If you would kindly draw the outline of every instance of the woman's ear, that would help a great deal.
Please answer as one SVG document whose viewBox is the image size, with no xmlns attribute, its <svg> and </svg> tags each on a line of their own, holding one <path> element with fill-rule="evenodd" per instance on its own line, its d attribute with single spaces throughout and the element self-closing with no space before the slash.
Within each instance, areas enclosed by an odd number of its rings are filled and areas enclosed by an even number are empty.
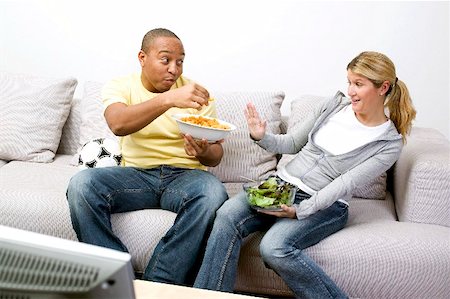
<svg viewBox="0 0 450 299">
<path fill-rule="evenodd" d="M 384 81 L 380 87 L 380 96 L 386 95 L 389 92 L 390 88 L 390 82 L 386 80 L 387 81 Z"/>
</svg>

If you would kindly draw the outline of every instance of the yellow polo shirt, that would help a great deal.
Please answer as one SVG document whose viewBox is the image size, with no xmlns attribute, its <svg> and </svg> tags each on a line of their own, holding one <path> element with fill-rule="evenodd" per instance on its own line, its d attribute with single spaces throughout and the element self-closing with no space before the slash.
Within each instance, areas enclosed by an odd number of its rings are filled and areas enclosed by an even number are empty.
<svg viewBox="0 0 450 299">
<path fill-rule="evenodd" d="M 134 133 L 119 138 L 123 158 L 122 163 L 123 166 L 131 166 L 143 168 L 151 168 L 163 165 L 177 166 L 175 167 L 206 169 L 195 157 L 189 156 L 185 153 L 184 146 L 184 142 L 181 136 L 176 122 L 171 116 L 178 113 L 187 113 L 205 116 L 217 117 L 214 101 L 207 106 L 204 106 L 202 110 L 187 108 L 183 109 L 179 108 L 171 108 L 148 125 L 142 129 Z M 102 91 L 102 98 L 105 108 L 111 104 L 119 102 L 123 103 L 127 105 L 132 105 L 152 100 L 159 93 L 153 93 L 144 88 L 140 78 L 140 74 L 133 74 L 129 76 L 116 79 L 111 81 L 105 85 Z M 172 89 L 177 88 L 187 84 L 191 81 L 181 76 L 171 88 Z"/>
</svg>

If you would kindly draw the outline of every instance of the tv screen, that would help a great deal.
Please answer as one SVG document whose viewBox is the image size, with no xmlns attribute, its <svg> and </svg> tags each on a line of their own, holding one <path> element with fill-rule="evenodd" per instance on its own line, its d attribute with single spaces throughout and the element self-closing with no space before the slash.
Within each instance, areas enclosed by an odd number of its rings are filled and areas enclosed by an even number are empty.
<svg viewBox="0 0 450 299">
<path fill-rule="evenodd" d="M 29 299 L 48 298 L 129 298 L 134 299 L 135 295 L 133 286 L 134 274 L 131 264 L 131 256 L 127 253 L 101 247 L 13 228 L 0 225 L 0 298 L 25 298 Z"/>
</svg>

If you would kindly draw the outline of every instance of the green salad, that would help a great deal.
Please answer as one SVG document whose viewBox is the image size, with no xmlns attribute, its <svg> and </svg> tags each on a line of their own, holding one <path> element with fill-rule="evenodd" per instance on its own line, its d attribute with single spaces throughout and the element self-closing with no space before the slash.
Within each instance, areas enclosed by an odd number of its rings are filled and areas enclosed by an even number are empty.
<svg viewBox="0 0 450 299">
<path fill-rule="evenodd" d="M 272 177 L 258 185 L 250 187 L 246 187 L 245 189 L 247 193 L 248 201 L 250 205 L 259 207 L 264 208 L 278 206 L 278 207 L 284 204 L 290 205 L 292 202 L 292 196 L 291 191 L 294 186 L 288 183 L 279 183 L 275 177 Z"/>
</svg>

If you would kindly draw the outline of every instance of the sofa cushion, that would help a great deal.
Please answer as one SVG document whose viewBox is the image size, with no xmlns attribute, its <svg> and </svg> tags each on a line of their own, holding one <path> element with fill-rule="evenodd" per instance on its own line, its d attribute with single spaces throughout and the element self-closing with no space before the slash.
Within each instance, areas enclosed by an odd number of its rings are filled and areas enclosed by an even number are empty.
<svg viewBox="0 0 450 299">
<path fill-rule="evenodd" d="M 292 101 L 291 106 L 291 111 L 288 123 L 287 132 L 296 125 L 305 121 L 316 107 L 331 97 L 308 95 L 304 95 Z M 387 174 L 383 172 L 383 174 L 364 185 L 359 187 L 353 191 L 353 197 L 371 199 L 379 199 L 381 200 L 386 198 L 387 178 Z M 290 155 L 286 154 L 282 156 L 277 167 L 279 168 L 286 165 L 289 161 L 293 159 L 295 155 Z"/>
<path fill-rule="evenodd" d="M 450 291 L 450 285 L 448 281 L 448 265 L 450 265 L 450 256 L 448 252 L 448 228 L 441 226 L 399 222 L 385 219 L 374 219 L 365 223 L 355 223 L 326 238 L 317 244 L 305 249 L 305 253 L 319 265 L 342 290 L 352 298 L 447 298 Z M 266 268 L 259 254 L 259 243 L 264 233 L 258 232 L 247 237 L 244 241 L 239 261 L 238 277 L 235 289 L 242 292 L 281 296 L 292 296 L 292 292 L 275 272 Z M 385 202 L 371 200 L 375 207 Z M 349 217 L 353 217 L 351 209 Z"/>
<path fill-rule="evenodd" d="M 72 240 L 78 240 L 72 226 L 68 203 L 65 195 L 68 183 L 71 177 L 80 170 L 75 167 L 68 165 L 72 155 L 57 155 L 52 163 L 32 163 L 20 161 L 13 161 L 0 168 L 0 224 Z M 112 214 L 111 221 L 113 230 L 125 244 L 132 255 L 132 264 L 136 272 L 143 272 L 156 245 L 173 223 L 177 214 L 159 209 L 148 209 L 133 212 Z"/>
<path fill-rule="evenodd" d="M 72 155 L 76 153 L 79 148 L 79 140 L 81 117 L 81 111 L 82 107 L 81 98 L 75 96 L 72 101 L 69 115 L 63 128 L 60 143 L 56 154 L 68 155 Z"/>
<path fill-rule="evenodd" d="M 77 172 L 77 168 L 69 166 L 70 155 L 56 155 L 53 163 L 33 163 L 22 161 L 12 161 L 0 168 L 0 224 L 41 233 L 67 239 L 76 240 L 76 236 L 72 228 L 67 200 L 66 201 L 65 194 L 70 177 Z"/>
<path fill-rule="evenodd" d="M 254 233 L 248 236 L 244 241 L 240 255 L 238 273 L 238 278 L 235 289 L 244 292 L 267 294 L 292 297 L 292 292 L 278 275 L 272 270 L 266 267 L 263 262 L 259 252 L 259 246 L 261 238 L 265 235 L 265 231 Z M 326 256 L 326 252 L 332 252 L 331 255 L 354 255 L 353 251 L 359 251 L 359 249 L 349 247 L 344 250 L 345 254 L 337 252 L 333 252 L 333 248 L 338 244 L 345 247 L 346 242 L 355 237 L 346 238 L 343 242 L 334 235 L 340 235 L 344 231 L 370 223 L 385 222 L 395 225 L 396 218 L 393 198 L 389 194 L 385 201 L 380 201 L 357 199 L 351 199 L 349 209 L 349 218 L 345 228 L 341 231 L 333 235 L 315 245 L 306 249 L 312 258 L 319 257 L 322 263 L 333 266 L 333 259 Z M 227 189 L 231 190 L 235 187 L 226 185 Z M 330 237 L 334 240 L 329 242 Z"/>
<path fill-rule="evenodd" d="M 109 138 L 117 140 L 117 137 L 110 129 L 103 114 L 104 108 L 101 98 L 101 91 L 104 84 L 99 82 L 87 81 L 84 86 L 84 90 L 82 100 L 81 120 L 80 129 L 80 134 L 79 145 L 81 146 L 92 140 L 100 138 Z"/>
<path fill-rule="evenodd" d="M 305 249 L 305 253 L 323 269 L 350 298 L 424 298 L 424 294 L 429 298 L 447 298 L 450 291 L 450 286 L 447 275 L 450 258 L 448 251 L 448 228 L 434 225 L 423 225 L 415 223 L 404 223 L 396 221 L 393 198 L 388 193 L 385 201 L 354 199 L 350 200 L 349 215 L 349 220 L 345 228 L 321 241 L 317 244 Z M 240 255 L 237 282 L 235 288 L 239 292 L 291 297 L 292 293 L 283 281 L 273 270 L 266 268 L 259 254 L 259 244 L 264 232 L 257 232 L 247 237 L 244 241 Z"/>
<path fill-rule="evenodd" d="M 277 134 L 281 132 L 281 113 L 280 108 L 285 96 L 283 92 L 212 92 L 214 98 L 219 118 L 236 125 L 237 129 L 232 132 L 225 140 L 223 144 L 224 155 L 220 164 L 216 167 L 208 169 L 214 174 L 223 182 L 238 182 L 243 181 L 243 176 L 255 180 L 262 180 L 274 172 L 277 164 L 277 156 L 264 150 L 257 145 L 250 139 L 246 120 L 244 114 L 244 110 L 247 102 L 253 102 L 257 108 L 261 117 L 267 121 L 267 131 Z"/>
<path fill-rule="evenodd" d="M 75 78 L 46 78 L 30 75 L 0 72 L 0 159 L 40 162 L 51 162 L 59 146 L 62 130 L 70 111 L 70 106 L 77 83 Z"/>
<path fill-rule="evenodd" d="M 113 214 L 111 217 L 112 229 L 126 246 L 129 252 L 132 256 L 132 264 L 135 272 L 139 273 L 143 273 L 150 259 L 155 248 L 161 239 L 172 226 L 175 220 L 177 214 L 170 211 L 159 209 L 146 209 L 137 211 Z"/>
<path fill-rule="evenodd" d="M 217 92 L 212 94 L 215 99 L 218 117 L 236 125 L 237 129 L 228 136 L 223 145 L 224 149 L 224 156 L 219 166 L 208 169 L 224 182 L 237 182 L 242 181 L 242 176 L 248 177 L 252 179 L 262 179 L 274 172 L 277 162 L 276 155 L 265 151 L 253 143 L 249 137 L 245 117 L 243 113 L 247 101 L 252 101 L 257 107 L 262 117 L 268 121 L 268 130 L 274 133 L 280 133 L 281 115 L 280 108 L 284 98 L 284 92 Z M 85 142 L 98 138 L 118 138 L 110 131 L 103 114 L 103 105 L 101 101 L 101 90 L 104 84 L 97 82 L 86 82 L 82 99 L 79 150 Z M 74 166 L 78 160 L 78 152 L 71 161 Z"/>
<path fill-rule="evenodd" d="M 118 137 L 114 135 L 108 126 L 103 114 L 104 107 L 101 98 L 101 91 L 104 83 L 92 81 L 88 81 L 84 83 L 83 93 L 80 101 L 80 107 L 77 112 L 79 114 L 78 121 L 79 131 L 76 139 L 74 140 L 75 144 L 75 150 L 70 154 L 74 154 L 74 155 L 70 163 L 72 165 L 77 165 L 80 151 L 84 144 L 95 139 L 104 138 L 109 138 L 118 141 Z"/>
</svg>

